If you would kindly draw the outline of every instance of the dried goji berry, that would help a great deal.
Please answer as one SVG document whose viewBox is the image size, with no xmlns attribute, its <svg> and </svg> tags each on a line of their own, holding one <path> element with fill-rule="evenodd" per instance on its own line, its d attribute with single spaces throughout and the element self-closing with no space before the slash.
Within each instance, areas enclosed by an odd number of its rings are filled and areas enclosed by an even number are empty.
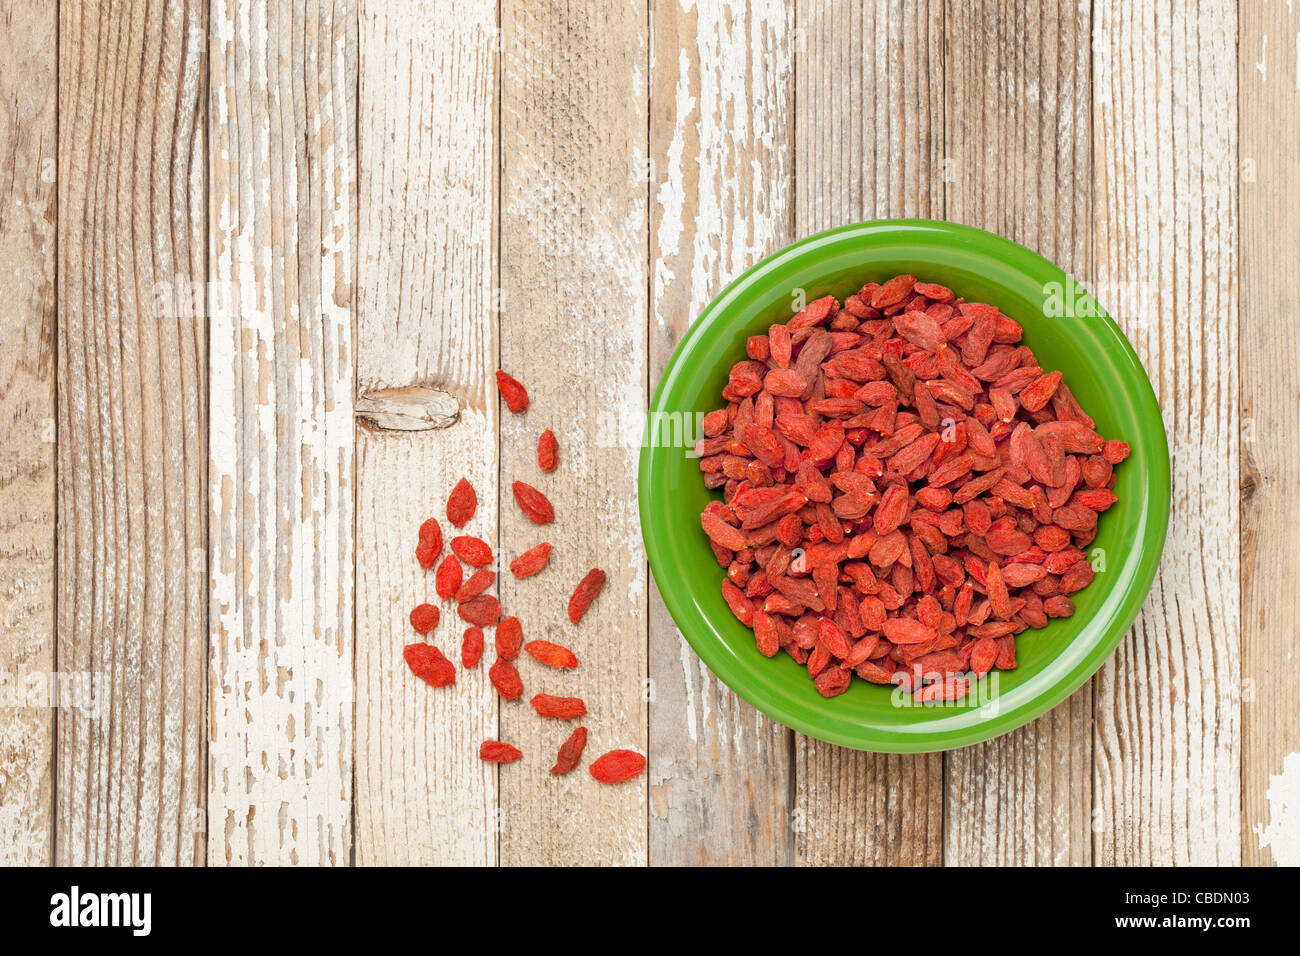
<svg viewBox="0 0 1300 956">
<path fill-rule="evenodd" d="M 1015 635 L 1073 610 L 1068 595 L 1088 585 L 1094 573 L 1083 552 L 1096 535 L 1100 515 L 1117 503 L 1114 467 L 1131 453 L 1127 443 L 1103 439 L 1058 372 L 1043 368 L 1022 340 L 1023 326 L 988 303 L 966 302 L 945 286 L 902 275 L 864 285 L 843 304 L 827 295 L 746 342 L 746 357 L 729 368 L 722 406 L 703 415 L 703 439 L 694 445 L 706 487 L 722 492 L 700 515 L 703 536 L 724 573 L 721 596 L 767 657 L 784 648 L 802 665 L 825 697 L 844 692 L 851 673 L 878 684 L 901 680 L 920 701 L 956 700 L 970 685 L 957 671 L 1015 667 Z M 939 669 L 941 680 L 908 676 L 913 665 Z"/>
<path fill-rule="evenodd" d="M 457 536 L 451 540 L 451 548 L 454 554 L 462 561 L 474 567 L 481 567 L 492 563 L 493 555 L 491 547 L 480 538 L 472 536 Z"/>
<path fill-rule="evenodd" d="M 547 564 L 552 548 L 549 543 L 543 542 L 518 556 L 510 564 L 510 569 L 515 578 L 525 578 L 540 572 Z"/>
<path fill-rule="evenodd" d="M 532 640 L 523 645 L 523 650 L 536 660 L 545 665 L 558 668 L 575 668 L 578 664 L 577 657 L 568 649 L 560 645 L 544 640 Z"/>
<path fill-rule="evenodd" d="M 481 760 L 486 762 L 507 763 L 519 760 L 522 755 L 520 750 L 513 746 L 502 742 L 489 740 L 481 744 L 479 754 Z"/>
<path fill-rule="evenodd" d="M 422 539 L 416 546 L 416 554 L 417 562 L 423 569 L 428 570 L 435 563 L 439 549 L 435 549 L 431 543 Z"/>
<path fill-rule="evenodd" d="M 496 623 L 500 616 L 501 609 L 498 599 L 491 595 L 484 594 L 474 598 L 458 606 L 458 615 L 466 622 L 479 627 L 487 627 Z"/>
<path fill-rule="evenodd" d="M 443 538 L 441 528 L 435 517 L 430 517 L 421 524 L 418 533 L 419 543 L 428 545 L 433 552 L 435 558 L 442 552 Z"/>
<path fill-rule="evenodd" d="M 553 506 L 544 494 L 535 488 L 521 481 L 513 481 L 512 486 L 512 492 L 517 503 L 524 515 L 537 524 L 546 524 L 552 522 L 555 516 Z"/>
<path fill-rule="evenodd" d="M 537 455 L 539 468 L 545 472 L 554 471 L 558 464 L 558 441 L 550 428 L 543 430 L 539 438 Z"/>
<path fill-rule="evenodd" d="M 546 694 L 536 694 L 530 702 L 537 714 L 542 717 L 561 719 L 570 719 L 583 716 L 587 713 L 584 701 L 577 697 L 563 697 Z"/>
<path fill-rule="evenodd" d="M 495 646 L 499 658 L 505 660 L 513 660 L 517 657 L 522 645 L 522 627 L 518 617 L 510 616 L 501 619 L 497 626 L 495 637 Z"/>
<path fill-rule="evenodd" d="M 422 603 L 413 608 L 409 615 L 410 622 L 415 631 L 420 634 L 425 634 L 434 629 L 440 621 L 440 609 L 427 603 Z"/>
<path fill-rule="evenodd" d="M 523 690 L 522 681 L 513 663 L 498 659 L 489 667 L 489 679 L 501 697 L 507 700 L 514 700 L 522 696 Z"/>
<path fill-rule="evenodd" d="M 556 775 L 566 774 L 575 768 L 578 764 L 587 739 L 587 729 L 579 726 L 564 742 L 558 751 L 556 763 L 551 769 L 551 774 Z"/>
<path fill-rule="evenodd" d="M 451 661 L 447 659 L 436 646 L 420 643 L 406 645 L 403 650 L 403 656 L 412 673 L 417 677 L 434 687 L 447 686 L 455 682 L 455 669 Z"/>
<path fill-rule="evenodd" d="M 458 603 L 464 603 L 476 597 L 484 592 L 494 583 L 496 576 L 495 572 L 485 568 L 479 568 L 454 592 L 454 600 Z"/>
<path fill-rule="evenodd" d="M 477 627 L 470 627 L 464 631 L 461 653 L 462 664 L 466 669 L 475 667 L 481 659 L 484 648 L 485 636 L 483 631 Z"/>
<path fill-rule="evenodd" d="M 473 487 L 465 478 L 461 478 L 454 487 L 447 501 L 446 514 L 449 521 L 457 528 L 463 527 L 473 516 L 477 507 L 477 496 Z"/>
<path fill-rule="evenodd" d="M 435 576 L 435 589 L 438 596 L 444 600 L 451 600 L 462 583 L 463 571 L 461 564 L 454 554 L 449 554 L 440 565 Z"/>
<path fill-rule="evenodd" d="M 526 409 L 529 403 L 529 397 L 525 387 L 514 378 L 503 371 L 499 370 L 495 374 L 496 381 L 499 391 L 511 412 L 520 413 Z"/>
<path fill-rule="evenodd" d="M 646 764 L 645 756 L 635 751 L 624 749 L 616 749 L 610 751 L 593 761 L 589 768 L 590 775 L 601 783 L 612 784 L 619 783 L 635 777 L 644 771 Z"/>
<path fill-rule="evenodd" d="M 579 622 L 592 602 L 604 586 L 606 579 L 605 571 L 598 569 L 592 569 L 581 580 L 575 588 L 569 600 L 568 613 L 570 619 L 574 624 Z"/>
</svg>

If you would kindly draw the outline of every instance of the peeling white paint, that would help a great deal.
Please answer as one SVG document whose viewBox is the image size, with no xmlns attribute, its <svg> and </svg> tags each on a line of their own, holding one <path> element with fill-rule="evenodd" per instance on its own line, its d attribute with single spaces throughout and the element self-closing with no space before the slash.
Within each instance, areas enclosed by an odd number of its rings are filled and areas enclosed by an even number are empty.
<svg viewBox="0 0 1300 956">
<path fill-rule="evenodd" d="M 1300 866 L 1300 751 L 1285 756 L 1282 772 L 1276 775 L 1271 775 L 1267 795 L 1269 806 L 1269 822 L 1257 824 L 1252 828 L 1258 839 L 1259 849 L 1270 849 L 1276 864 L 1283 866 Z"/>
</svg>

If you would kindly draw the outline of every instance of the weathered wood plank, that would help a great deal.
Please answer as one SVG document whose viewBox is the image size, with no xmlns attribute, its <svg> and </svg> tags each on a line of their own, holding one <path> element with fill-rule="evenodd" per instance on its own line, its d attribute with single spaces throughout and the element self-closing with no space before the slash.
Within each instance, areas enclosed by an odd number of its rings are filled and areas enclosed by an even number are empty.
<svg viewBox="0 0 1300 956">
<path fill-rule="evenodd" d="M 454 411 L 448 426 L 413 432 L 358 427 L 356 859 L 364 865 L 489 864 L 496 862 L 496 770 L 478 759 L 478 744 L 497 735 L 497 698 L 487 679 L 487 661 L 474 670 L 459 669 L 456 687 L 437 691 L 412 678 L 401 656 L 403 645 L 420 640 L 407 621 L 410 608 L 425 599 L 437 604 L 432 573 L 421 570 L 413 556 L 417 527 L 427 516 L 437 516 L 447 541 L 460 532 L 497 538 L 496 289 L 497 103 L 496 8 L 491 2 L 452 6 L 432 0 L 363 0 L 361 12 L 358 303 L 358 382 L 361 396 L 416 383 L 439 390 Z M 456 531 L 444 518 L 447 494 L 462 475 L 476 487 L 481 508 L 463 532 Z M 442 623 L 429 638 L 457 663 L 464 625 L 449 602 L 441 604 Z"/>
<path fill-rule="evenodd" d="M 694 4 L 658 3 L 653 9 L 650 105 L 651 123 L 651 287 L 650 362 L 652 390 L 680 338 L 711 299 L 737 274 L 791 241 L 794 61 L 793 3 L 780 0 L 741 5 L 711 0 Z M 650 607 L 650 671 L 654 689 L 650 710 L 650 861 L 656 865 L 771 865 L 789 862 L 791 850 L 790 781 L 791 732 L 755 710 L 714 677 L 686 643 L 653 586 Z"/>
<path fill-rule="evenodd" d="M 0 11 L 0 156 L 5 157 L 0 190 L 0 336 L 0 490 L 0 866 L 49 864 L 52 856 L 53 711 L 48 682 L 54 671 L 55 479 L 55 292 L 57 40 L 57 7 L 41 0 L 21 0 Z"/>
<path fill-rule="evenodd" d="M 838 1 L 797 6 L 800 52 L 796 55 L 795 232 L 797 237 L 845 223 L 894 216 L 942 218 L 944 137 L 942 92 L 943 12 L 942 2 L 862 4 Z M 942 860 L 943 773 L 940 755 L 880 755 L 848 750 L 796 734 L 795 853 L 799 863 L 829 865 L 936 864 Z"/>
<path fill-rule="evenodd" d="M 946 218 L 998 233 L 1037 251 L 1077 277 L 1090 279 L 1091 238 L 1088 211 L 1091 202 L 1090 125 L 1090 4 L 1029 3 L 1010 6 L 990 0 L 948 3 L 945 26 L 945 115 L 949 181 L 946 190 Z M 1087 685 L 1045 716 L 1011 734 L 948 754 L 945 761 L 945 863 L 960 865 L 1087 865 L 1091 857 L 1092 689 Z"/>
<path fill-rule="evenodd" d="M 353 456 L 356 58 L 358 13 L 348 0 L 262 6 L 231 0 L 213 0 L 211 20 L 210 241 L 211 311 L 211 669 L 209 849 L 213 863 L 343 864 L 350 860 L 353 726 Z"/>
<path fill-rule="evenodd" d="M 56 861 L 66 864 L 175 864 L 202 861 L 204 657 L 206 637 L 204 467 L 205 336 L 201 288 L 204 275 L 203 134 L 206 99 L 202 2 L 162 4 L 141 1 L 104 5 L 63 2 L 59 11 L 58 431 L 59 435 L 58 665 L 61 672 L 96 679 L 95 710 L 60 709 L 57 722 Z"/>
<path fill-rule="evenodd" d="M 646 777 L 615 787 L 598 784 L 584 771 L 554 778 L 547 773 L 571 722 L 539 720 L 526 701 L 536 692 L 579 694 L 588 702 L 589 759 L 615 747 L 647 748 L 647 576 L 636 506 L 635 474 L 646 404 L 648 311 L 647 122 L 649 63 L 647 6 L 640 2 L 611 6 L 594 0 L 503 3 L 502 153 L 503 157 L 501 365 L 531 388 L 532 404 L 523 415 L 504 414 L 501 425 L 501 561 L 545 539 L 555 545 L 548 569 L 533 578 L 501 580 L 502 604 L 522 620 L 526 638 L 544 636 L 573 648 L 583 663 L 574 673 L 561 673 L 522 659 L 526 698 L 501 707 L 501 738 L 522 747 L 526 758 L 501 775 L 502 863 L 645 863 L 647 856 Z M 508 491 L 513 480 L 524 480 L 548 494 L 556 507 L 556 523 L 540 528 L 524 519 Z M 565 616 L 567 599 L 577 581 L 594 565 L 609 573 L 604 592 L 576 627 Z M 536 465 L 537 436 L 546 426 L 554 429 L 560 444 L 560 468 L 547 476 Z"/>
<path fill-rule="evenodd" d="M 1242 642 L 1243 709 L 1243 863 L 1300 865 L 1300 827 L 1295 823 L 1300 791 L 1300 706 L 1294 690 L 1300 681 L 1300 657 L 1293 652 L 1300 626 L 1300 601 L 1294 584 L 1300 579 L 1300 560 L 1295 547 L 1296 503 L 1300 498 L 1300 457 L 1290 437 L 1300 434 L 1300 412 L 1294 399 L 1300 388 L 1300 355 L 1289 335 L 1279 333 L 1278 320 L 1300 311 L 1294 279 L 1300 250 L 1300 98 L 1300 11 L 1290 5 L 1251 0 L 1240 5 L 1239 39 L 1241 290 L 1241 406 L 1243 623 L 1251 637 Z"/>
<path fill-rule="evenodd" d="M 1129 636 L 1096 680 L 1094 774 L 1094 862 L 1101 864 L 1237 864 L 1241 857 L 1240 704 L 1238 690 L 1241 666 L 1239 460 L 1236 6 L 1226 1 L 1189 5 L 1153 0 L 1137 4 L 1096 4 L 1093 40 L 1094 252 L 1100 293 L 1137 349 L 1158 392 L 1172 451 L 1173 511 L 1162 567 L 1148 602 Z"/>
</svg>

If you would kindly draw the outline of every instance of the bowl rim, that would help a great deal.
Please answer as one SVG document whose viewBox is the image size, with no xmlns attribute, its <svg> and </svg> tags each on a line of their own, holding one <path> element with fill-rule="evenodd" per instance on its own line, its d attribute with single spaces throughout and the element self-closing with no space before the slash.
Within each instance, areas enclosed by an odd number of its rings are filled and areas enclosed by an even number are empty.
<svg viewBox="0 0 1300 956">
<path fill-rule="evenodd" d="M 784 267 L 840 244 L 876 234 L 938 236 L 961 246 L 991 247 L 1020 273 L 1042 281 L 1076 281 L 1052 261 L 1013 241 L 983 230 L 942 220 L 886 219 L 844 225 L 807 236 L 758 261 L 729 283 L 702 311 L 672 353 L 649 404 L 638 469 L 638 509 L 643 540 L 652 573 L 675 625 L 713 674 L 744 700 L 783 725 L 830 743 L 876 752 L 915 753 L 943 751 L 982 742 L 1014 730 L 1049 711 L 1089 680 L 1112 655 L 1141 609 L 1154 582 L 1167 538 L 1171 499 L 1168 438 L 1153 386 L 1131 343 L 1106 310 L 1098 305 L 1094 320 L 1127 361 L 1141 407 L 1138 413 L 1159 423 L 1144 484 L 1147 506 L 1140 517 L 1138 539 L 1147 547 L 1158 542 L 1154 555 L 1140 563 L 1097 635 L 1090 637 L 1086 627 L 1103 616 L 1101 609 L 1071 641 L 1062 667 L 1048 667 L 999 699 L 1011 704 L 1005 711 L 973 721 L 928 720 L 913 731 L 905 724 L 888 728 L 854 723 L 853 734 L 807 720 L 778 695 L 767 695 L 741 678 L 742 665 L 723 641 L 698 603 L 684 597 L 688 590 L 667 586 L 671 565 L 667 537 L 650 518 L 654 513 L 653 477 L 659 457 L 672 451 L 649 440 L 651 424 L 665 408 L 683 376 L 683 359 L 715 323 L 722 321 L 739 295 Z"/>
</svg>

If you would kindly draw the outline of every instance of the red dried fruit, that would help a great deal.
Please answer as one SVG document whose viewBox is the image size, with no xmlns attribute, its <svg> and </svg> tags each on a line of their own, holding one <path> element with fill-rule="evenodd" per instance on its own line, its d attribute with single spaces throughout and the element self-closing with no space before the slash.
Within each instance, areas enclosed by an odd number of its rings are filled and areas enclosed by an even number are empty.
<svg viewBox="0 0 1300 956">
<path fill-rule="evenodd" d="M 417 545 L 416 550 L 416 556 L 417 562 L 423 569 L 428 570 L 435 563 L 440 547 L 436 548 L 428 541 L 421 540 Z"/>
<path fill-rule="evenodd" d="M 495 645 L 498 656 L 501 660 L 512 661 L 517 657 L 522 645 L 522 627 L 518 617 L 510 616 L 501 619 L 497 627 L 495 638 Z"/>
<path fill-rule="evenodd" d="M 545 472 L 551 472 L 555 470 L 558 464 L 558 442 L 553 432 L 548 428 L 543 431 L 539 438 L 537 455 L 539 468 Z"/>
<path fill-rule="evenodd" d="M 420 643 L 406 645 L 403 650 L 403 656 L 409 668 L 414 675 L 434 687 L 448 686 L 455 682 L 455 669 L 451 661 L 447 659 L 436 646 Z"/>
<path fill-rule="evenodd" d="M 500 616 L 501 609 L 498 599 L 491 595 L 484 594 L 458 606 L 458 615 L 465 621 L 470 624 L 481 627 L 487 627 L 496 623 Z"/>
<path fill-rule="evenodd" d="M 1056 371 L 1042 368 L 1021 340 L 1023 327 L 988 304 L 962 301 L 949 288 L 903 276 L 865 285 L 843 305 L 827 296 L 747 342 L 747 358 L 732 366 L 722 395 L 726 405 L 704 416 L 704 438 L 694 446 L 706 486 L 722 494 L 701 513 L 701 529 L 724 574 L 721 594 L 736 618 L 752 629 L 760 655 L 773 656 L 783 648 L 806 667 L 820 694 L 842 694 L 852 673 L 875 683 L 901 682 L 923 702 L 960 698 L 970 685 L 958 672 L 1016 667 L 1015 635 L 1071 608 L 1067 595 L 1087 585 L 1094 573 L 1082 554 L 1097 532 L 1098 516 L 1116 503 L 1114 465 L 1130 454 L 1126 443 L 1104 440 Z M 942 680 L 911 678 L 913 664 L 939 670 Z"/>
<path fill-rule="evenodd" d="M 547 564 L 552 548 L 549 543 L 543 542 L 520 555 L 510 563 L 510 569 L 515 578 L 525 578 L 540 572 Z"/>
<path fill-rule="evenodd" d="M 494 582 L 496 577 L 495 572 L 488 569 L 478 569 L 454 592 L 454 600 L 458 603 L 464 603 L 485 592 Z"/>
<path fill-rule="evenodd" d="M 496 382 L 500 393 L 510 411 L 514 413 L 522 413 L 529 404 L 529 397 L 525 387 L 514 378 L 503 371 L 499 370 L 495 373 Z"/>
<path fill-rule="evenodd" d="M 473 516 L 477 507 L 477 497 L 474 488 L 465 478 L 461 478 L 454 487 L 448 498 L 446 509 L 447 519 L 457 528 L 463 527 Z"/>
<path fill-rule="evenodd" d="M 606 580 L 606 575 L 604 571 L 599 569 L 592 569 L 581 580 L 575 588 L 570 598 L 568 606 L 568 616 L 573 623 L 578 623 L 603 587 Z"/>
<path fill-rule="evenodd" d="M 426 634 L 435 628 L 439 622 L 440 616 L 439 608 L 427 603 L 422 603 L 413 608 L 409 615 L 410 622 L 415 631 L 420 634 Z"/>
<path fill-rule="evenodd" d="M 619 783 L 635 777 L 644 771 L 647 762 L 643 755 L 635 751 L 623 749 L 616 749 L 610 751 L 593 761 L 589 768 L 590 775 L 600 782 L 608 784 Z"/>
<path fill-rule="evenodd" d="M 489 667 L 489 679 L 501 697 L 507 700 L 514 700 L 522 696 L 523 690 L 522 681 L 513 663 L 498 659 Z"/>
<path fill-rule="evenodd" d="M 423 549 L 429 556 L 428 562 L 421 560 L 421 565 L 427 569 L 431 566 L 440 554 L 443 546 L 443 538 L 441 529 L 436 519 L 431 517 L 422 523 L 418 533 L 419 545 L 417 549 L 417 557 Z"/>
<path fill-rule="evenodd" d="M 491 564 L 493 560 L 492 548 L 482 539 L 472 536 L 457 536 L 451 540 L 451 548 L 454 554 L 462 561 L 471 566 L 478 567 Z"/>
<path fill-rule="evenodd" d="M 486 762 L 507 763 L 519 760 L 522 755 L 520 750 L 513 746 L 502 742 L 489 740 L 481 744 L 479 754 L 481 760 Z"/>
<path fill-rule="evenodd" d="M 454 554 L 447 556 L 437 570 L 435 578 L 435 591 L 442 600 L 451 600 L 461 585 L 463 574 L 462 566 Z"/>
<path fill-rule="evenodd" d="M 568 773 L 578 765 L 587 740 L 587 730 L 583 727 L 577 727 L 559 748 L 555 765 L 549 771 L 554 775 L 560 775 Z"/>
<path fill-rule="evenodd" d="M 577 697 L 562 697 L 545 694 L 536 694 L 530 702 L 537 714 L 543 718 L 570 719 L 583 716 L 587 713 L 584 701 Z"/>
<path fill-rule="evenodd" d="M 540 663 L 554 668 L 575 668 L 578 664 L 577 657 L 568 649 L 560 645 L 544 640 L 532 640 L 523 645 L 523 650 Z"/>
<path fill-rule="evenodd" d="M 550 502 L 544 494 L 535 488 L 521 481 L 514 481 L 512 485 L 512 492 L 519 507 L 527 518 L 537 524 L 547 524 L 554 520 L 554 509 Z"/>
<path fill-rule="evenodd" d="M 475 667 L 481 659 L 484 648 L 485 638 L 484 632 L 479 627 L 470 627 L 464 631 L 461 653 L 462 665 L 467 669 Z"/>
</svg>

